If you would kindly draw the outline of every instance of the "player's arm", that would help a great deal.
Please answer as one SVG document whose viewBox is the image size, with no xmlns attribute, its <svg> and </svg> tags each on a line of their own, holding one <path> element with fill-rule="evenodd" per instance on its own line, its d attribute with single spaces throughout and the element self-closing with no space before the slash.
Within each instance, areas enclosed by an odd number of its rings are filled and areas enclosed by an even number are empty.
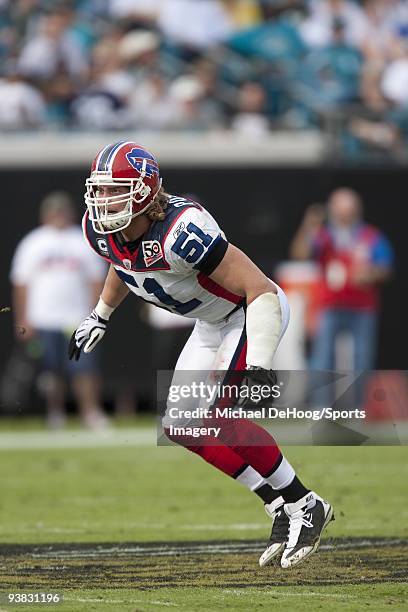
<svg viewBox="0 0 408 612">
<path fill-rule="evenodd" d="M 371 261 L 365 265 L 356 266 L 352 273 L 352 280 L 354 284 L 360 287 L 365 287 L 383 284 L 391 278 L 394 259 L 394 254 L 391 245 L 385 236 L 379 235 L 372 248 L 371 257 Z"/>
<path fill-rule="evenodd" d="M 325 220 L 325 210 L 323 206 L 319 204 L 313 204 L 307 208 L 301 224 L 294 237 L 290 246 L 290 255 L 292 259 L 306 260 L 314 257 L 314 241 Z"/>
<path fill-rule="evenodd" d="M 222 260 L 214 271 L 210 274 L 210 278 L 228 290 L 245 298 L 247 303 L 246 323 L 247 333 L 247 366 L 270 370 L 272 366 L 272 361 L 278 345 L 282 326 L 282 314 L 276 288 L 273 284 L 263 273 L 244 253 L 230 243 Z"/>
<path fill-rule="evenodd" d="M 227 250 L 222 260 L 214 271 L 211 273 L 210 278 L 231 292 L 246 298 L 246 301 L 248 305 L 258 297 L 264 293 L 272 292 L 276 294 L 276 289 L 274 285 L 252 261 L 248 256 L 229 242 Z"/>
<path fill-rule="evenodd" d="M 27 314 L 28 295 L 30 278 L 35 274 L 37 262 L 37 254 L 35 237 L 30 233 L 19 243 L 13 257 L 10 272 L 10 280 L 12 288 L 12 312 L 14 320 L 14 331 L 18 340 L 26 341 L 31 339 L 35 335 L 35 331 L 27 319 Z"/>
<path fill-rule="evenodd" d="M 110 266 L 99 300 L 95 308 L 92 312 L 73 333 L 70 341 L 69 350 L 69 358 L 78 360 L 82 350 L 87 353 L 93 350 L 98 342 L 102 339 L 105 333 L 109 319 L 114 310 L 118 307 L 129 293 L 129 289 L 117 275 L 113 266 Z"/>
<path fill-rule="evenodd" d="M 108 272 L 100 297 L 104 304 L 111 308 L 112 310 L 118 307 L 129 293 L 129 289 L 124 282 L 120 279 L 113 266 L 111 265 Z"/>
<path fill-rule="evenodd" d="M 29 340 L 34 336 L 34 331 L 30 324 L 27 321 L 26 315 L 27 311 L 27 284 L 13 284 L 12 293 L 13 315 L 14 319 L 16 336 L 18 340 Z"/>
<path fill-rule="evenodd" d="M 379 285 L 384 283 L 390 279 L 392 275 L 392 271 L 390 267 L 385 265 L 379 265 L 373 264 L 361 269 L 357 269 L 353 272 L 352 279 L 354 284 L 360 287 L 366 287 L 375 285 Z"/>
</svg>

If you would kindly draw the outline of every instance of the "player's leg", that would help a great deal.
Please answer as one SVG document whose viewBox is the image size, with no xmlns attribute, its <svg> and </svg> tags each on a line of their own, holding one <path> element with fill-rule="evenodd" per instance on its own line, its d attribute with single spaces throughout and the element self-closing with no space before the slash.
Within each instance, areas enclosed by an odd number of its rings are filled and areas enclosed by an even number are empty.
<svg viewBox="0 0 408 612">
<path fill-rule="evenodd" d="M 376 313 L 368 311 L 355 311 L 350 317 L 350 328 L 353 334 L 354 348 L 354 369 L 357 371 L 368 371 L 373 369 L 375 365 L 378 321 Z"/>
<path fill-rule="evenodd" d="M 66 386 L 63 374 L 63 353 L 61 350 L 61 332 L 53 330 L 36 330 L 36 334 L 39 340 L 41 349 L 42 372 L 40 378 L 40 387 L 45 397 L 47 412 L 47 425 L 52 429 L 60 429 L 65 426 L 66 416 L 66 410 L 65 406 L 66 394 Z"/>
<path fill-rule="evenodd" d="M 297 564 L 316 550 L 323 530 L 332 517 L 332 510 L 330 505 L 309 489 L 305 487 L 296 475 L 294 469 L 282 454 L 273 437 L 263 428 L 247 419 L 218 419 L 217 422 L 221 429 L 219 437 L 221 441 L 235 452 L 265 479 L 279 496 L 268 508 L 275 518 L 269 545 L 260 559 L 260 565 L 266 565 L 286 546 L 282 559 L 282 566 L 287 567 Z M 245 316 L 237 314 L 234 321 L 226 323 L 223 330 L 223 339 L 219 351 L 224 361 L 228 358 L 228 354 L 232 355 L 229 366 L 229 372 L 244 369 L 246 361 L 246 337 Z M 288 305 L 285 295 L 280 290 L 279 295 L 282 313 L 282 321 L 288 321 Z M 237 331 L 241 332 L 237 342 Z M 282 326 L 282 336 L 286 329 Z"/>
<path fill-rule="evenodd" d="M 335 366 L 335 345 L 336 337 L 340 329 L 339 313 L 336 310 L 328 309 L 322 312 L 319 317 L 319 323 L 313 343 L 312 349 L 311 364 L 312 369 L 317 370 L 334 370 Z"/>
<path fill-rule="evenodd" d="M 378 319 L 376 313 L 362 310 L 350 310 L 346 313 L 347 317 L 347 329 L 352 333 L 354 358 L 353 369 L 358 375 L 352 388 L 349 390 L 348 395 L 353 408 L 362 408 L 368 383 L 371 376 L 371 372 L 375 366 L 377 337 Z"/>
<path fill-rule="evenodd" d="M 265 499 L 265 509 L 268 515 L 273 521 L 271 536 L 266 550 L 260 559 L 260 566 L 266 565 L 282 552 L 288 539 L 289 525 L 289 520 L 284 511 L 285 500 L 281 493 L 285 493 L 286 500 L 291 499 L 298 499 L 308 492 L 296 476 L 292 467 L 282 455 L 274 439 L 265 429 L 246 419 L 222 419 L 217 419 L 216 423 L 221 429 L 220 440 L 238 455 L 247 464 L 259 474 L 264 473 L 264 481 L 268 483 L 273 492 L 273 498 L 268 503 Z M 243 311 L 234 315 L 225 325 L 222 331 L 222 341 L 217 352 L 214 366 L 216 370 L 228 370 L 233 375 L 223 381 L 228 384 L 240 384 L 240 376 L 234 381 L 234 370 L 244 370 L 246 363 L 246 340 L 245 315 Z M 287 304 L 282 296 L 282 309 L 286 313 L 282 336 L 287 325 L 288 319 Z M 215 424 L 214 417 L 210 423 Z"/>
<path fill-rule="evenodd" d="M 178 436 L 170 433 L 169 425 L 173 423 L 166 415 L 163 420 L 163 426 L 167 436 L 172 440 L 198 455 L 207 462 L 243 485 L 260 497 L 265 504 L 270 504 L 278 496 L 269 483 L 251 466 L 231 449 L 224 445 L 220 441 L 209 436 L 203 436 L 199 438 L 189 439 L 185 436 Z M 209 325 L 201 322 L 197 322 L 177 362 L 173 378 L 172 385 L 186 381 L 185 372 L 191 373 L 199 377 L 214 369 L 215 360 L 220 347 L 220 326 Z M 197 400 L 191 407 L 197 408 Z"/>
<path fill-rule="evenodd" d="M 325 309 L 319 316 L 319 322 L 316 334 L 313 340 L 310 364 L 311 369 L 310 376 L 310 398 L 313 405 L 318 408 L 332 405 L 334 400 L 334 391 L 333 384 L 319 384 L 321 380 L 322 372 L 327 371 L 333 371 L 335 368 L 335 347 L 338 334 L 344 331 L 344 314 L 342 310 L 334 309 Z"/>
<path fill-rule="evenodd" d="M 90 353 L 82 355 L 79 361 L 66 359 L 66 367 L 71 379 L 71 384 L 82 422 L 88 429 L 95 430 L 105 429 L 109 425 L 109 421 L 102 407 L 101 396 L 101 383 L 99 367 L 99 353 L 97 349 Z M 68 355 L 68 346 L 69 338 L 65 337 L 65 347 L 64 354 Z"/>
<path fill-rule="evenodd" d="M 100 396 L 100 381 L 99 376 L 95 373 L 87 371 L 77 372 L 72 376 L 72 387 L 79 410 L 80 417 L 83 424 L 88 428 L 92 430 L 96 430 L 105 429 L 109 424 L 109 420 L 101 407 Z"/>
</svg>

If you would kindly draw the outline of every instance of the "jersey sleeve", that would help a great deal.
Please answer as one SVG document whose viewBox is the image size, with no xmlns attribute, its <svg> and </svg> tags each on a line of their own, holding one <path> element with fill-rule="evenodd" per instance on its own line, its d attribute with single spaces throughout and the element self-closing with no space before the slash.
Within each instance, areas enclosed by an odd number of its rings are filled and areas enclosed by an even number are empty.
<svg viewBox="0 0 408 612">
<path fill-rule="evenodd" d="M 392 267 L 394 260 L 394 255 L 392 247 L 390 243 L 384 235 L 380 234 L 379 235 L 373 246 L 372 253 L 372 263 L 376 265 L 388 267 Z"/>
<path fill-rule="evenodd" d="M 166 261 L 175 272 L 187 272 L 191 270 L 197 270 L 209 276 L 215 270 L 224 257 L 228 247 L 228 243 L 223 233 L 216 222 L 207 211 L 196 208 L 189 208 L 178 217 L 168 231 L 164 243 L 164 250 Z"/>
</svg>

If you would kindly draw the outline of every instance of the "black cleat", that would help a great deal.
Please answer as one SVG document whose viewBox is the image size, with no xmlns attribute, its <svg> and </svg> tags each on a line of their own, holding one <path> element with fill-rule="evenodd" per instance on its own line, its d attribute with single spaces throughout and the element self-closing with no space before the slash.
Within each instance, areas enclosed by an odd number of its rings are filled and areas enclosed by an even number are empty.
<svg viewBox="0 0 408 612">
<path fill-rule="evenodd" d="M 307 558 L 316 551 L 319 545 L 322 532 L 327 526 L 330 521 L 334 519 L 332 506 L 313 492 L 310 492 L 295 503 L 288 503 L 284 505 L 285 512 L 289 519 L 289 536 L 287 544 L 281 559 L 281 564 L 282 568 L 287 568 L 295 566 Z"/>
<path fill-rule="evenodd" d="M 271 563 L 272 560 L 282 553 L 285 548 L 289 534 L 289 519 L 284 510 L 284 501 L 281 496 L 269 504 L 265 504 L 265 511 L 273 520 L 271 535 L 267 547 L 259 559 L 259 565 L 262 567 L 266 566 Z"/>
</svg>

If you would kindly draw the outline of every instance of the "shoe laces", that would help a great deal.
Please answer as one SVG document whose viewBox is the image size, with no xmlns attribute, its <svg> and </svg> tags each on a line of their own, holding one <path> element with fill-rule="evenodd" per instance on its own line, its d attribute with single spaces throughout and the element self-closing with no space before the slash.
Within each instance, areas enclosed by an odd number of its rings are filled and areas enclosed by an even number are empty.
<svg viewBox="0 0 408 612">
<path fill-rule="evenodd" d="M 302 525 L 308 528 L 312 528 L 313 526 L 312 517 L 312 513 L 308 512 L 310 513 L 304 514 L 300 517 L 301 519 Z"/>
<path fill-rule="evenodd" d="M 289 536 L 288 547 L 291 548 L 295 546 L 301 533 L 302 527 L 313 528 L 312 516 L 311 512 L 302 511 L 291 517 L 290 516 L 289 532 Z"/>
</svg>

